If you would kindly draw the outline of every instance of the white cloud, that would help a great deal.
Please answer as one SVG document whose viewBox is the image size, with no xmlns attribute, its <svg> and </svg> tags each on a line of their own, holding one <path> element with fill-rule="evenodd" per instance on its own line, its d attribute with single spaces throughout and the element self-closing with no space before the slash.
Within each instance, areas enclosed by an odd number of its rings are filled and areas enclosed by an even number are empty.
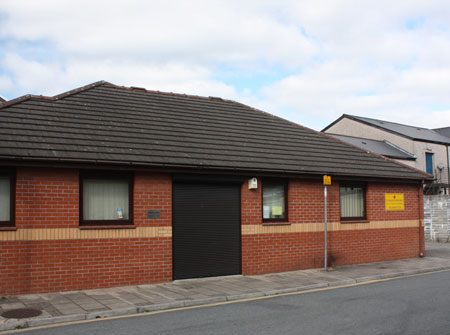
<svg viewBox="0 0 450 335">
<path fill-rule="evenodd" d="M 38 62 L 26 60 L 16 55 L 6 55 L 1 67 L 15 74 L 14 79 L 17 88 L 30 90 L 38 94 L 53 95 L 102 79 L 119 85 L 144 87 L 148 89 L 178 92 L 190 94 L 220 96 L 235 99 L 237 94 L 234 88 L 212 78 L 211 72 L 208 68 L 197 66 L 189 66 L 173 63 L 162 65 L 153 65 L 145 63 L 140 64 L 132 62 L 106 62 L 68 60 L 64 69 L 54 64 L 43 64 Z M 6 90 L 12 86 L 6 79 L 4 86 Z"/>
<path fill-rule="evenodd" d="M 447 92 L 450 82 L 450 2 L 442 0 L 379 1 L 333 0 L 316 1 L 276 0 L 224 1 L 215 0 L 159 1 L 120 0 L 116 1 L 83 0 L 72 2 L 49 0 L 4 0 L 0 5 L 0 91 L 12 95 L 31 93 L 53 94 L 102 79 L 121 85 L 145 87 L 151 89 L 203 95 L 212 95 L 237 100 L 319 130 L 344 113 L 361 115 L 428 127 L 450 126 L 450 97 Z M 286 75 L 276 81 L 261 83 L 247 78 L 260 78 L 277 70 Z M 247 85 L 239 85 L 239 79 L 245 77 Z M 230 74 L 225 80 L 218 80 L 224 73 Z M 25 51 L 22 45 L 33 46 Z"/>
<path fill-rule="evenodd" d="M 315 45 L 302 35 L 300 27 L 291 23 L 281 22 L 263 10 L 265 1 L 251 1 L 247 2 L 198 0 L 173 2 L 153 1 L 146 2 L 134 0 L 108 1 L 90 1 L 82 0 L 74 2 L 48 1 L 16 1 L 7 2 L 2 8 L 8 13 L 3 30 L 3 36 L 11 36 L 18 39 L 44 39 L 55 43 L 61 52 L 77 55 L 81 57 L 107 57 L 111 59 L 145 59 L 150 57 L 154 61 L 163 62 L 168 59 L 194 63 L 215 62 L 245 63 L 265 60 L 291 65 L 297 65 L 315 53 Z"/>
<path fill-rule="evenodd" d="M 10 77 L 6 76 L 7 75 L 4 75 L 0 76 L 0 92 L 7 91 L 9 91 L 13 89 L 13 83 Z M 1 93 L 0 96 L 2 96 Z"/>
</svg>

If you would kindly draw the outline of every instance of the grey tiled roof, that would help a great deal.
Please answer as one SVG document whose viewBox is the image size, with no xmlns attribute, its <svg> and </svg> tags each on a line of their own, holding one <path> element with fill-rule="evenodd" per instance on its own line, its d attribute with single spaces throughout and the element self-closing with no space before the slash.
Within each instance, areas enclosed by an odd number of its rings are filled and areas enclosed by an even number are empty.
<svg viewBox="0 0 450 335">
<path fill-rule="evenodd" d="M 443 127 L 445 128 L 441 128 L 433 129 L 433 130 L 439 133 L 439 134 L 444 136 L 450 139 L 450 127 Z"/>
<path fill-rule="evenodd" d="M 416 158 L 414 155 L 403 150 L 398 149 L 394 145 L 387 143 L 389 142 L 353 137 L 333 134 L 329 134 L 332 136 L 345 142 L 376 153 L 381 155 L 395 159 L 415 160 Z"/>
<path fill-rule="evenodd" d="M 351 119 L 397 134 L 411 139 L 429 142 L 444 144 L 450 144 L 450 138 L 442 135 L 434 130 L 425 128 L 406 125 L 387 121 L 357 116 L 345 114 L 343 116 L 328 126 L 322 131 L 324 131 L 330 127 L 341 119 L 345 117 Z"/>
<path fill-rule="evenodd" d="M 411 179 L 421 179 L 427 176 L 419 171 L 407 168 L 388 160 L 368 153 L 327 136 L 272 115 L 233 101 L 151 91 L 121 87 L 105 82 L 100 82 L 51 98 L 27 96 L 0 104 L 0 159 L 17 159 L 57 161 L 110 163 L 143 166 L 182 167 L 223 170 L 271 172 L 295 174 L 327 174 L 345 176 Z"/>
</svg>

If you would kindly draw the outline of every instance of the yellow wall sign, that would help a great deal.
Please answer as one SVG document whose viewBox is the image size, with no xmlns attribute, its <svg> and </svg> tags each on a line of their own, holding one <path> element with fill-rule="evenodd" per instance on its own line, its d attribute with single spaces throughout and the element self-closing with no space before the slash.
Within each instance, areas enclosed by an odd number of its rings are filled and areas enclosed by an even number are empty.
<svg viewBox="0 0 450 335">
<path fill-rule="evenodd" d="M 326 185 L 331 185 L 331 176 L 324 175 L 323 178 L 323 184 Z"/>
<path fill-rule="evenodd" d="M 385 193 L 385 207 L 386 211 L 397 211 L 404 210 L 404 194 Z"/>
</svg>

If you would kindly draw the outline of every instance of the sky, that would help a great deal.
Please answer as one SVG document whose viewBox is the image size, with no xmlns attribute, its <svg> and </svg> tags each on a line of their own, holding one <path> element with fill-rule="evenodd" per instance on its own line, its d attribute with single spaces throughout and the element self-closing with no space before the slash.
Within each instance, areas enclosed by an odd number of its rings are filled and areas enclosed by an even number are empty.
<svg viewBox="0 0 450 335">
<path fill-rule="evenodd" d="M 55 95 L 103 79 L 118 85 L 143 87 L 147 89 L 233 99 L 319 131 L 345 113 L 429 128 L 450 127 L 450 2 L 446 0 L 309 1 L 293 0 L 192 0 L 186 1 L 88 0 L 67 1 L 59 0 L 1 0 L 0 5 L 0 95 L 9 100 L 27 94 Z"/>
</svg>

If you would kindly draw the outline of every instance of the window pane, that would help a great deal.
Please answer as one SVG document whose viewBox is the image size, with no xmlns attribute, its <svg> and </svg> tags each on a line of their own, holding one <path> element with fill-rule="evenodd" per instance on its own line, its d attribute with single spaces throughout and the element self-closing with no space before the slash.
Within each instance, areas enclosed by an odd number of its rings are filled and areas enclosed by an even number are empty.
<svg viewBox="0 0 450 335">
<path fill-rule="evenodd" d="M 90 179 L 85 179 L 83 182 L 83 220 L 125 220 L 129 218 L 129 184 L 128 180 L 112 180 Z"/>
<path fill-rule="evenodd" d="M 263 189 L 263 219 L 278 218 L 285 218 L 285 185 L 275 185 L 267 184 L 269 185 L 264 184 Z"/>
<path fill-rule="evenodd" d="M 10 179 L 7 177 L 0 177 L 0 221 L 9 221 L 10 219 Z"/>
<path fill-rule="evenodd" d="M 361 187 L 340 187 L 340 197 L 341 217 L 364 217 L 364 189 Z"/>
</svg>

